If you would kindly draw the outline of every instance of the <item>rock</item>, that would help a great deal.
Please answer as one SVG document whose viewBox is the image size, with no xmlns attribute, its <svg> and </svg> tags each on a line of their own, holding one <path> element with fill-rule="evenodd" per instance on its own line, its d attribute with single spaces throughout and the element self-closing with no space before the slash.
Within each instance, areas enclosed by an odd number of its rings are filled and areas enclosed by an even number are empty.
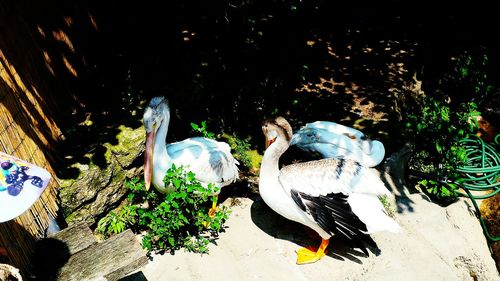
<svg viewBox="0 0 500 281">
<path fill-rule="evenodd" d="M 466 199 L 461 199 L 446 207 L 442 207 L 428 200 L 425 195 L 417 193 L 407 195 L 405 203 L 411 202 L 411 212 L 409 208 L 395 215 L 397 220 L 405 231 L 387 241 L 387 237 L 382 233 L 373 234 L 376 241 L 383 241 L 378 244 L 382 250 L 382 259 L 394 265 L 391 269 L 372 273 L 371 277 L 382 276 L 388 277 L 395 276 L 402 280 L 498 280 L 498 273 L 479 222 L 475 216 L 473 208 Z M 378 277 L 374 279 L 387 279 Z"/>
<path fill-rule="evenodd" d="M 129 128 L 122 125 L 119 128 L 121 132 L 117 135 L 118 145 L 112 145 L 108 143 L 104 144 L 105 147 L 108 148 L 107 154 L 111 154 L 115 157 L 117 162 L 125 169 L 130 169 L 133 162 L 144 152 L 145 140 L 145 131 L 142 126 L 136 129 Z"/>
<path fill-rule="evenodd" d="M 106 142 L 103 146 L 106 150 L 104 153 L 106 163 L 103 168 L 93 163 L 87 164 L 76 163 L 71 167 L 76 168 L 80 171 L 79 175 L 76 179 L 66 180 L 61 180 L 60 184 L 61 188 L 60 196 L 62 210 L 67 223 L 70 225 L 76 222 L 85 221 L 91 224 L 95 223 L 95 219 L 106 213 L 118 204 L 123 198 L 127 192 L 127 188 L 123 185 L 127 179 L 140 176 L 142 172 L 142 160 L 139 164 L 136 160 L 140 157 L 144 150 L 145 141 L 144 130 L 142 126 L 136 129 L 120 126 L 120 133 L 116 136 L 118 144 L 114 145 Z M 88 158 L 92 159 L 91 154 Z"/>
<path fill-rule="evenodd" d="M 232 212 L 226 224 L 225 232 L 221 233 L 217 243 L 209 245 L 209 255 L 200 255 L 178 250 L 175 255 L 153 255 L 152 260 L 142 271 L 148 280 L 205 280 L 230 281 L 237 275 L 241 281 L 260 280 L 307 280 L 406 281 L 434 280 L 449 281 L 499 281 L 499 275 L 478 221 L 474 215 L 473 210 L 466 200 L 460 200 L 446 207 L 442 207 L 428 200 L 423 194 L 408 194 L 404 204 L 410 204 L 412 209 L 407 208 L 395 214 L 395 218 L 404 230 L 398 234 L 380 232 L 371 235 L 380 249 L 380 253 L 376 254 L 372 252 L 367 257 L 358 249 L 352 249 L 340 240 L 332 239 L 328 255 L 314 264 L 300 265 L 295 264 L 296 255 L 294 251 L 303 246 L 319 244 L 319 240 L 309 237 L 303 226 L 287 220 L 275 213 L 258 197 L 250 199 L 245 197 L 239 198 L 240 204 L 231 206 Z M 222 204 L 230 204 L 230 199 Z M 206 265 L 210 265 L 209 275 Z"/>
<path fill-rule="evenodd" d="M 345 242 L 332 238 L 327 256 L 313 264 L 297 266 L 295 250 L 306 245 L 319 245 L 319 239 L 309 236 L 307 230 L 301 225 L 285 219 L 271 210 L 259 196 L 237 198 L 239 204 L 232 204 L 233 198 L 222 203 L 231 208 L 231 214 L 217 242 L 209 246 L 209 255 L 201 255 L 178 251 L 173 255 L 152 255 L 153 260 L 144 268 L 143 272 L 147 280 L 215 280 L 220 281 L 233 280 L 236 275 L 240 281 L 251 280 L 305 280 L 406 281 L 435 280 L 446 281 L 500 281 L 499 274 L 474 209 L 467 199 L 462 198 L 445 207 L 430 201 L 427 196 L 412 188 L 408 188 L 403 176 L 406 163 L 410 152 L 408 147 L 395 154 L 386 164 L 383 172 L 373 169 L 373 172 L 379 173 L 395 196 L 393 203 L 397 206 L 394 218 L 402 227 L 401 233 L 380 232 L 370 235 L 378 245 L 379 251 L 372 250 L 367 257 L 358 249 L 348 247 Z M 206 265 L 210 265 L 209 275 Z"/>
</svg>

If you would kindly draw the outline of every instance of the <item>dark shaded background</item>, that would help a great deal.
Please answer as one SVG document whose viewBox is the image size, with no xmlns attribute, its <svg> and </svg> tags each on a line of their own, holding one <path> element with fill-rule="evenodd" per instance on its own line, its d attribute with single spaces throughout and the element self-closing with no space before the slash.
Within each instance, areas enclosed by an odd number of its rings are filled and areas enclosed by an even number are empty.
<svg viewBox="0 0 500 281">
<path fill-rule="evenodd" d="M 234 133 L 241 137 L 252 136 L 252 145 L 261 148 L 261 120 L 280 114 L 288 117 L 294 128 L 315 120 L 332 120 L 351 126 L 362 118 L 364 132 L 385 142 L 390 151 L 400 146 L 405 139 L 393 135 L 400 130 L 401 109 L 405 102 L 405 86 L 415 73 L 423 82 L 423 90 L 434 91 L 439 80 L 450 67 L 450 58 L 466 50 L 472 52 L 486 52 L 490 61 L 489 78 L 498 79 L 498 30 L 495 26 L 495 9 L 488 1 L 476 1 L 465 4 L 424 2 L 388 1 L 381 3 L 358 1 L 174 1 L 170 2 L 146 1 L 137 2 L 111 1 L 11 1 L 7 15 L 15 23 L 22 20 L 35 35 L 36 40 L 51 59 L 53 90 L 53 113 L 66 139 L 56 144 L 59 158 L 53 161 L 62 167 L 68 164 L 65 155 L 72 154 L 72 161 L 82 160 L 83 153 L 102 150 L 101 143 L 114 141 L 117 125 L 140 126 L 143 105 L 154 95 L 165 95 L 170 101 L 173 112 L 168 141 L 181 139 L 191 134 L 190 122 L 198 123 L 207 119 L 209 131 Z M 376 110 L 387 114 L 384 123 L 351 109 L 354 102 L 351 91 L 364 98 L 362 103 L 374 102 Z M 404 63 L 405 74 L 391 73 L 391 64 Z M 53 35 L 55 31 L 65 34 L 71 45 Z M 325 82 L 321 85 L 320 77 L 335 79 L 336 84 Z M 296 90 L 309 83 L 311 93 Z"/>
</svg>

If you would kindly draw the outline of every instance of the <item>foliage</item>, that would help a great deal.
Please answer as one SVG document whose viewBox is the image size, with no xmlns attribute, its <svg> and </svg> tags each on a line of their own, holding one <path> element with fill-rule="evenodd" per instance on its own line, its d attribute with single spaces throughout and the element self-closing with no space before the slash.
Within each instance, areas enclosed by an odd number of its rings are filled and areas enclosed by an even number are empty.
<svg viewBox="0 0 500 281">
<path fill-rule="evenodd" d="M 234 152 L 233 156 L 241 163 L 246 167 L 250 169 L 252 168 L 256 168 L 260 166 L 260 160 L 257 152 L 257 157 L 253 157 L 255 153 L 251 149 L 251 136 L 243 139 L 234 134 L 223 133 L 221 137 L 226 140 L 229 145 Z M 215 139 L 215 134 L 207 130 L 207 121 L 202 121 L 200 125 L 193 123 L 191 123 L 192 130 L 196 133 L 208 138 Z"/>
<path fill-rule="evenodd" d="M 458 56 L 454 61 L 453 69 L 450 74 L 442 79 L 441 84 L 449 84 L 453 86 L 456 91 L 464 93 L 464 96 L 468 98 L 475 98 L 479 104 L 489 98 L 491 94 L 494 94 L 495 87 L 488 81 L 488 73 L 487 69 L 489 60 L 485 49 L 482 48 L 475 52 L 465 51 Z"/>
<path fill-rule="evenodd" d="M 100 230 L 108 234 L 123 231 L 122 224 L 129 226 L 136 231 L 144 233 L 142 246 L 150 252 L 168 251 L 173 253 L 181 248 L 191 252 L 208 253 L 208 244 L 217 238 L 219 232 L 223 231 L 223 224 L 228 217 L 230 211 L 224 206 L 216 211 L 213 217 L 208 216 L 208 209 L 216 198 L 213 194 L 217 191 L 217 187 L 210 184 L 206 188 L 196 179 L 194 173 L 185 171 L 183 167 L 172 166 L 167 172 L 164 179 L 165 184 L 176 188 L 176 192 L 161 194 L 154 191 L 145 191 L 144 182 L 136 179 L 126 183 L 131 192 L 127 198 L 131 204 L 123 208 L 119 215 L 112 213 L 99 222 Z"/>
<path fill-rule="evenodd" d="M 472 57 L 466 53 L 456 60 L 451 72 L 440 81 L 440 86 L 443 90 L 439 90 L 417 97 L 412 109 L 413 113 L 407 115 L 406 126 L 415 135 L 416 152 L 412 158 L 411 165 L 419 171 L 433 174 L 442 179 L 457 180 L 460 176 L 455 169 L 466 162 L 467 156 L 465 148 L 458 142 L 470 134 L 475 134 L 478 129 L 477 118 L 480 114 L 476 100 L 480 100 L 478 96 L 484 97 L 491 88 L 487 86 L 484 65 L 486 59 L 485 56 L 480 64 L 473 63 Z M 457 187 L 453 185 L 443 185 L 431 180 L 422 180 L 418 184 L 437 199 L 449 199 L 457 196 L 456 192 Z M 453 93 L 454 95 L 445 95 L 443 91 Z"/>
<path fill-rule="evenodd" d="M 260 169 L 261 164 L 263 156 L 255 149 L 249 151 L 247 151 L 247 155 L 248 155 L 250 159 L 251 167 L 254 170 L 256 170 Z"/>
<path fill-rule="evenodd" d="M 201 125 L 194 124 L 196 123 L 191 123 L 192 130 L 195 132 L 199 133 L 204 137 L 212 139 L 215 139 L 215 135 L 214 133 L 207 130 L 207 122 L 202 120 Z"/>
<path fill-rule="evenodd" d="M 99 221 L 97 226 L 96 231 L 108 238 L 112 234 L 117 234 L 123 232 L 126 228 L 134 223 L 135 210 L 133 208 L 129 208 L 121 208 L 118 214 L 112 211 L 108 213 L 105 217 L 100 220 Z"/>
<path fill-rule="evenodd" d="M 448 104 L 432 97 L 428 97 L 423 100 L 420 113 L 409 115 L 408 127 L 413 129 L 416 135 L 417 151 L 412 162 L 418 165 L 421 171 L 433 173 L 440 178 L 447 178 L 453 180 L 460 176 L 454 170 L 459 166 L 465 163 L 467 159 L 467 155 L 464 147 L 459 144 L 459 141 L 467 135 L 477 132 L 477 121 L 476 117 L 480 114 L 477 110 L 477 106 L 473 101 L 462 105 L 456 110 L 452 110 Z M 443 186 L 431 181 L 420 181 L 421 186 L 425 187 L 427 191 L 439 198 L 447 198 L 456 196 L 454 186 Z"/>
<path fill-rule="evenodd" d="M 254 167 L 252 165 L 252 161 L 250 153 L 250 142 L 251 138 L 249 137 L 245 139 L 241 139 L 234 135 L 223 134 L 223 139 L 224 137 L 227 141 L 232 150 L 234 150 L 234 155 L 235 159 L 236 159 L 246 167 L 250 168 Z"/>
<path fill-rule="evenodd" d="M 453 198 L 457 196 L 457 192 L 458 186 L 454 184 L 449 184 L 445 185 L 441 183 L 434 180 L 427 179 L 423 179 L 418 182 L 418 186 L 422 189 L 424 189 L 431 195 L 441 200 L 446 200 L 450 198 Z"/>
<path fill-rule="evenodd" d="M 258 153 L 252 151 L 250 146 L 251 136 L 244 139 L 240 138 L 234 134 L 230 135 L 225 132 L 222 136 L 228 143 L 231 148 L 234 152 L 233 156 L 241 163 L 246 167 L 250 169 L 260 167 L 260 159 Z M 196 123 L 191 123 L 192 130 L 197 133 L 202 135 L 204 137 L 215 139 L 215 134 L 207 130 L 207 121 L 202 121 L 200 125 L 194 124 Z"/>
<path fill-rule="evenodd" d="M 462 162 L 466 160 L 465 156 L 465 152 L 462 148 L 458 146 L 458 141 L 470 133 L 474 133 L 478 127 L 476 118 L 481 114 L 477 110 L 477 106 L 473 101 L 466 104 L 461 104 L 457 111 L 451 109 L 449 105 L 444 102 L 432 97 L 427 97 L 422 101 L 421 112 L 409 115 L 409 127 L 413 126 L 418 136 L 429 141 L 426 145 L 430 145 L 432 147 L 426 147 L 428 150 L 436 153 L 441 156 L 443 156 L 447 159 Z"/>
</svg>

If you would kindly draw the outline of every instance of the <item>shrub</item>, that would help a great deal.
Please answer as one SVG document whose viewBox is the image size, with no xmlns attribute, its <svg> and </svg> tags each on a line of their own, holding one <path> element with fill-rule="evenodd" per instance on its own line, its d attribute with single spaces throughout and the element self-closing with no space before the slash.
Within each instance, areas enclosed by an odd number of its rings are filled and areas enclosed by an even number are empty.
<svg viewBox="0 0 500 281">
<path fill-rule="evenodd" d="M 247 168 L 252 168 L 252 160 L 249 153 L 251 151 L 250 148 L 250 137 L 243 139 L 238 138 L 236 135 L 223 134 L 223 136 L 222 137 L 226 139 L 228 143 L 232 150 L 234 150 L 234 157 Z"/>
<path fill-rule="evenodd" d="M 418 171 L 432 174 L 441 179 L 457 180 L 460 176 L 456 169 L 467 161 L 467 154 L 465 149 L 459 142 L 470 134 L 476 134 L 478 130 L 478 124 L 477 119 L 480 114 L 478 102 L 482 102 L 493 92 L 493 87 L 487 83 L 486 66 L 487 58 L 483 53 L 477 59 L 468 52 L 464 52 L 463 54 L 454 59 L 451 69 L 438 83 L 439 89 L 431 89 L 427 94 L 416 97 L 413 104 L 409 105 L 406 125 L 415 138 L 415 153 L 412 158 L 410 165 Z M 432 180 L 420 180 L 419 186 L 437 199 L 443 199 L 447 200 L 457 196 L 455 185 L 442 185 Z"/>
<path fill-rule="evenodd" d="M 208 216 L 208 209 L 216 198 L 213 194 L 217 191 L 216 187 L 210 184 L 206 187 L 202 186 L 200 182 L 195 179 L 194 173 L 188 172 L 182 167 L 173 166 L 167 171 L 164 181 L 166 185 L 174 186 L 177 191 L 166 194 L 161 194 L 153 190 L 145 191 L 144 182 L 136 179 L 126 183 L 131 192 L 127 198 L 131 204 L 122 208 L 119 214 L 111 213 L 100 221 L 98 229 L 108 234 L 123 231 L 123 224 L 130 227 L 137 232 L 143 233 L 142 246 L 150 252 L 158 252 L 167 251 L 172 253 L 181 248 L 191 252 L 202 253 L 208 253 L 208 244 L 216 239 L 223 228 L 223 224 L 228 217 L 230 211 L 224 206 L 216 211 L 214 217 Z"/>
</svg>

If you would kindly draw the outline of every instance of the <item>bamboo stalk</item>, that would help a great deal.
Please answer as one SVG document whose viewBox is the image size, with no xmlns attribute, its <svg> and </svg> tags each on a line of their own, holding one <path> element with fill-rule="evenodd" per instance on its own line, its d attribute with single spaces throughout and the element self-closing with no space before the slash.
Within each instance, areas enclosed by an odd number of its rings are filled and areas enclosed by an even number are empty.
<svg viewBox="0 0 500 281">
<path fill-rule="evenodd" d="M 55 175 L 43 152 L 33 139 L 38 135 L 43 136 L 44 134 L 55 135 L 59 133 L 58 128 L 54 129 L 55 124 L 48 121 L 45 115 L 41 114 L 42 120 L 34 120 L 34 116 L 26 112 L 26 107 L 19 104 L 19 95 L 31 93 L 20 93 L 9 91 L 12 90 L 1 83 L 3 82 L 0 78 L 0 93 L 4 93 L 0 98 L 0 147 L 4 152 L 46 169 L 54 176 Z M 54 178 L 49 184 L 44 192 L 31 208 L 15 219 L 4 223 L 0 223 L 0 247 L 7 249 L 9 263 L 23 270 L 28 270 L 32 267 L 30 259 L 33 254 L 35 240 L 43 236 L 51 218 L 56 216 L 58 208 L 57 193 L 58 188 L 57 180 Z M 46 122 L 48 130 L 56 132 L 39 132 L 32 124 L 35 122 Z M 31 96 L 27 99 L 32 102 L 37 100 Z M 41 112 L 40 105 L 33 105 Z"/>
</svg>

